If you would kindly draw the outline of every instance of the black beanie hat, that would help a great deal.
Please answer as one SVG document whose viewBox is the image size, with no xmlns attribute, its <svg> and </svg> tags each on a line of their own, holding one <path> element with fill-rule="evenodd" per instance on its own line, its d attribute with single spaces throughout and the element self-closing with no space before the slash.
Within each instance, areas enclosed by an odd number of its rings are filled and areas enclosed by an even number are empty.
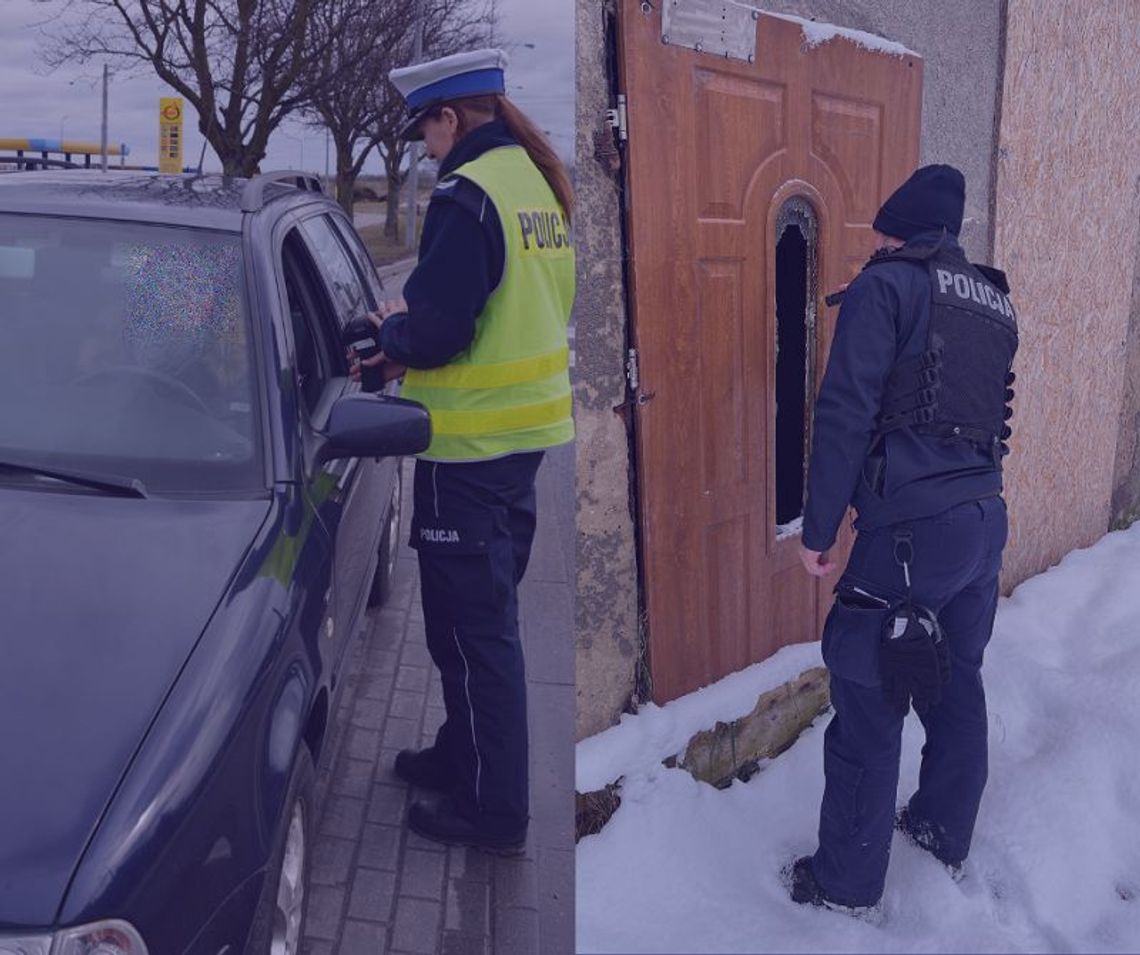
<svg viewBox="0 0 1140 955">
<path fill-rule="evenodd" d="M 874 219 L 873 226 L 880 233 L 905 240 L 923 232 L 946 230 L 956 236 L 960 230 L 963 217 L 965 194 L 965 182 L 962 172 L 950 165 L 929 165 L 917 169 L 885 202 Z"/>
</svg>

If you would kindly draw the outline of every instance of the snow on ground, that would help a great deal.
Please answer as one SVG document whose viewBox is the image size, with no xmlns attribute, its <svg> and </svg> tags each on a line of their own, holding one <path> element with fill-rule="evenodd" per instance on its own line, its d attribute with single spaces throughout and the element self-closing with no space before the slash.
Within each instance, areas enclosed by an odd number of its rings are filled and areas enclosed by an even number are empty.
<svg viewBox="0 0 1140 955">
<path fill-rule="evenodd" d="M 652 707 L 578 746 L 578 790 L 591 790 L 624 774 L 622 805 L 602 833 L 582 840 L 577 849 L 577 943 L 579 952 L 640 953 L 867 952 L 1140 952 L 1140 531 L 1140 524 L 1069 555 L 1060 565 L 1021 585 L 1000 607 L 984 670 L 990 711 L 990 775 L 964 880 L 956 885 L 939 864 L 895 834 L 880 926 L 790 901 L 779 873 L 794 857 L 814 851 L 822 785 L 823 716 L 786 752 L 749 781 L 719 791 L 659 762 L 681 749 L 691 733 L 750 711 L 757 694 L 819 660 L 818 644 L 796 647 L 663 708 Z M 905 722 L 900 805 L 916 787 L 923 730 L 913 714 Z"/>
</svg>

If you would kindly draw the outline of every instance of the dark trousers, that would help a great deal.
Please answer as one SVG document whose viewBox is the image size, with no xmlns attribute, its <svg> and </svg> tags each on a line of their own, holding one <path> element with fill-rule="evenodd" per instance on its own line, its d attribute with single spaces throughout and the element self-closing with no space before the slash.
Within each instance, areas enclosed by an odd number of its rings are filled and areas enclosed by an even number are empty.
<svg viewBox="0 0 1140 955">
<path fill-rule="evenodd" d="M 903 719 L 889 706 L 877 681 L 877 652 L 884 614 L 848 606 L 841 597 L 850 586 L 890 600 L 905 595 L 903 571 L 894 559 L 894 526 L 860 533 L 846 569 L 836 589 L 839 596 L 824 629 L 824 656 L 831 672 L 831 696 L 835 714 L 826 731 L 824 747 L 825 792 L 821 806 L 818 849 L 812 861 L 814 875 L 828 898 L 846 905 L 870 905 L 878 901 L 883 890 L 894 823 Z M 967 856 L 987 774 L 987 720 L 981 666 L 996 612 L 1001 555 L 1008 534 L 1004 501 L 996 497 L 957 506 L 939 515 L 902 524 L 913 533 L 912 600 L 936 611 L 949 643 L 951 680 L 943 689 L 943 700 L 921 717 L 925 730 L 919 786 L 909 803 L 910 821 L 931 834 L 937 855 L 945 862 L 958 863 Z"/>
<path fill-rule="evenodd" d="M 525 573 L 536 524 L 535 477 L 544 452 L 531 452 L 488 461 L 456 463 L 416 462 L 411 544 L 418 552 L 427 646 L 441 677 L 446 717 L 433 746 L 455 773 L 454 797 L 458 810 L 490 832 L 514 832 L 528 821 L 528 745 L 526 691 L 523 651 L 519 636 L 517 587 Z"/>
</svg>

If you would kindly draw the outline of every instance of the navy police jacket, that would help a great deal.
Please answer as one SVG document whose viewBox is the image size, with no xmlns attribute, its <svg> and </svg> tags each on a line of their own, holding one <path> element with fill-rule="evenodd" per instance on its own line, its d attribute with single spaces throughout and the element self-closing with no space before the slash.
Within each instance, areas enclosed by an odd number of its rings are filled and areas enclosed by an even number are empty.
<svg viewBox="0 0 1140 955">
<path fill-rule="evenodd" d="M 440 183 L 433 192 L 424 221 L 417 265 L 406 282 L 403 294 L 409 311 L 389 316 L 380 329 L 380 346 L 387 357 L 408 367 L 425 369 L 445 365 L 473 342 L 476 320 L 501 280 L 505 264 L 505 244 L 499 216 L 481 188 L 465 178 L 442 182 L 450 172 L 493 148 L 518 144 L 503 122 L 495 121 L 479 126 L 462 138 L 441 162 L 438 174 Z"/>
<path fill-rule="evenodd" d="M 844 296 L 822 386 L 815 407 L 814 428 L 802 540 L 805 547 L 820 552 L 832 547 L 849 504 L 858 511 L 857 529 L 866 530 L 933 515 L 965 502 L 1001 494 L 1001 469 L 989 452 L 968 442 L 918 434 L 908 427 L 883 435 L 878 443 L 873 442 L 887 378 L 897 361 L 917 356 L 926 349 L 930 319 L 931 289 L 927 272 L 910 261 L 880 262 L 854 278 Z M 919 235 L 911 241 L 917 245 L 937 243 L 938 233 Z M 959 249 L 954 237 L 945 238 L 943 248 Z"/>
</svg>

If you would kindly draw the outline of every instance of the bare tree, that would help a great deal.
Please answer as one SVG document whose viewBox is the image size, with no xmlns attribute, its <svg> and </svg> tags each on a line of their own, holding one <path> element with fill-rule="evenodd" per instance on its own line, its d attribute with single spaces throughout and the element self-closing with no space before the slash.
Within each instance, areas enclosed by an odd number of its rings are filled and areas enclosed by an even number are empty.
<svg viewBox="0 0 1140 955">
<path fill-rule="evenodd" d="M 316 124 L 326 126 L 336 147 L 337 199 L 350 215 L 355 183 L 371 150 L 377 148 L 384 166 L 388 186 L 386 234 L 395 237 L 398 229 L 399 192 L 405 176 L 406 143 L 399 140 L 398 132 L 405 114 L 403 101 L 388 79 L 389 70 L 411 63 L 416 25 L 415 5 L 405 0 L 371 0 L 366 9 L 359 9 L 354 0 L 329 0 L 315 15 L 311 42 L 324 53 L 312 59 L 308 72 L 301 78 L 305 108 Z M 495 21 L 495 0 L 428 0 L 424 5 L 424 49 L 426 57 L 442 56 L 488 43 Z"/>
<path fill-rule="evenodd" d="M 366 11 L 357 10 L 355 0 L 330 0 L 315 15 L 311 42 L 323 52 L 312 60 L 299 81 L 302 109 L 313 125 L 326 127 L 334 146 L 336 159 L 336 198 L 347 214 L 352 217 L 355 185 L 367 157 L 376 144 L 377 108 L 392 98 L 387 91 L 387 72 L 392 66 L 392 49 L 402 43 L 410 16 L 402 4 L 387 0 L 374 0 Z M 347 62 L 355 65 L 351 70 L 344 68 Z"/>
<path fill-rule="evenodd" d="M 227 174 L 250 176 L 257 171 L 271 133 L 302 102 L 298 81 L 312 61 L 325 53 L 322 43 L 312 41 L 314 14 L 334 0 L 61 0 L 34 0 L 62 9 L 50 30 L 44 54 L 49 66 L 95 58 L 110 59 L 141 69 L 149 68 L 198 111 L 200 132 L 215 149 Z M 365 8 L 368 0 L 343 0 Z"/>
</svg>

